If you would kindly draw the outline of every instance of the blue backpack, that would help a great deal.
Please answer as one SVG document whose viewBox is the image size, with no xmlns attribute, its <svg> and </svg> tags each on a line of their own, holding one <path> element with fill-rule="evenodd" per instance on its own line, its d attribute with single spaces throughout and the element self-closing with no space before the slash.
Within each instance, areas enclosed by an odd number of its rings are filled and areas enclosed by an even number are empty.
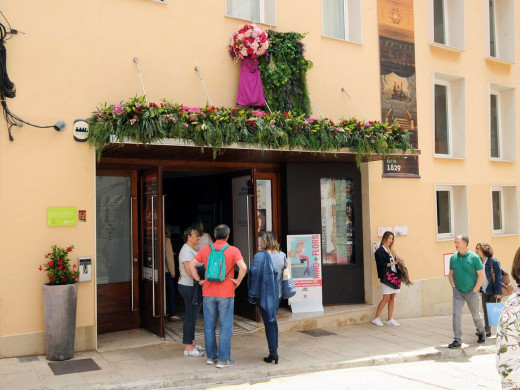
<svg viewBox="0 0 520 390">
<path fill-rule="evenodd" d="M 229 273 L 233 268 L 226 274 L 226 261 L 224 251 L 230 246 L 228 245 L 223 246 L 220 250 L 216 250 L 210 242 L 211 251 L 207 261 L 206 280 L 213 282 L 222 282 Z"/>
</svg>

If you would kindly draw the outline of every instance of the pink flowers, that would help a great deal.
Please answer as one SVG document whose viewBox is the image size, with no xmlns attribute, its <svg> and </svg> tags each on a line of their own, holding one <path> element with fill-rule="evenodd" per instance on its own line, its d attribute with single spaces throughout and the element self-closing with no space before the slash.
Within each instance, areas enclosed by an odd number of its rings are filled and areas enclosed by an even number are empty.
<svg viewBox="0 0 520 390">
<path fill-rule="evenodd" d="M 136 121 L 137 122 L 138 121 L 138 117 L 137 116 L 133 116 L 135 117 L 130 120 L 131 125 L 134 125 Z"/>
<path fill-rule="evenodd" d="M 113 111 L 114 115 L 118 116 L 124 114 L 126 111 L 125 106 L 121 104 L 115 104 L 113 108 Z"/>
<path fill-rule="evenodd" d="M 265 54 L 269 46 L 268 37 L 267 33 L 262 30 L 263 29 L 255 24 L 250 25 L 246 24 L 232 35 L 229 47 L 229 52 L 233 60 L 236 62 L 238 58 L 242 59 L 246 57 L 250 57 L 254 59 Z"/>
<path fill-rule="evenodd" d="M 254 115 L 261 118 L 268 115 L 269 114 L 264 111 L 258 110 L 253 110 L 252 113 Z"/>
</svg>

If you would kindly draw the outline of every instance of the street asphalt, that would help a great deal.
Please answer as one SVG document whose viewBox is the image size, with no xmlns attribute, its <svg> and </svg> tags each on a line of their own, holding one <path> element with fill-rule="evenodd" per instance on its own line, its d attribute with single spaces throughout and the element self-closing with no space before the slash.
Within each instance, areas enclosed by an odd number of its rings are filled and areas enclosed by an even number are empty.
<svg viewBox="0 0 520 390">
<path fill-rule="evenodd" d="M 470 315 L 464 314 L 463 319 L 463 344 L 461 349 L 450 349 L 446 346 L 453 340 L 451 316 L 444 316 L 398 319 L 401 326 L 397 327 L 387 325 L 380 327 L 367 323 L 321 328 L 313 335 L 298 331 L 282 331 L 279 336 L 279 364 L 266 364 L 262 358 L 268 355 L 265 334 L 261 331 L 233 336 L 231 358 L 237 362 L 235 367 L 221 369 L 206 364 L 206 357 L 183 356 L 184 346 L 179 342 L 161 342 L 151 346 L 121 349 L 103 352 L 76 352 L 72 361 L 54 363 L 46 360 L 45 356 L 0 359 L 0 390 L 24 389 L 157 389 L 184 386 L 242 381 L 247 382 L 258 381 L 262 378 L 343 368 L 375 366 L 385 364 L 464 357 L 495 352 L 495 337 L 488 338 L 484 344 L 478 344 L 474 326 Z M 73 370 L 90 370 L 82 372 L 59 374 Z"/>
</svg>

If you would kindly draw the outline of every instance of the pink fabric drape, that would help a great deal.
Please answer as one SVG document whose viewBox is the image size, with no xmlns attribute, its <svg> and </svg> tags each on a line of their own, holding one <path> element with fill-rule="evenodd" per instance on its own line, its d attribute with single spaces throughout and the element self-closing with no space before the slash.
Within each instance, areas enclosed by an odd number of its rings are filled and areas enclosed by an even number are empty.
<svg viewBox="0 0 520 390">
<path fill-rule="evenodd" d="M 261 77 L 261 73 L 258 69 L 258 61 L 247 57 L 242 60 L 240 76 L 236 104 L 246 106 L 265 106 L 265 99 Z"/>
</svg>

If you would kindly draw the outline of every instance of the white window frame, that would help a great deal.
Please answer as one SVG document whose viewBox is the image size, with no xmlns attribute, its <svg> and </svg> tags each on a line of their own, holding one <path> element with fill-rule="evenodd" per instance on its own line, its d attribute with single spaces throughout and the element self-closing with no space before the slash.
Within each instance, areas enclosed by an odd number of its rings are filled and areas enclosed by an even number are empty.
<svg viewBox="0 0 520 390">
<path fill-rule="evenodd" d="M 488 59 L 509 63 L 511 64 L 515 62 L 516 53 L 515 52 L 515 33 L 515 0 L 489 0 L 482 0 L 484 11 L 485 21 L 484 21 L 486 40 L 486 55 Z M 493 56 L 491 52 L 491 27 L 489 5 L 491 1 L 493 1 L 494 7 L 494 27 L 495 44 L 494 46 L 495 52 Z"/>
<path fill-rule="evenodd" d="M 457 233 L 467 233 L 469 229 L 468 208 L 467 189 L 467 185 L 451 185 L 443 184 L 435 186 L 435 205 L 436 215 L 435 219 L 436 223 L 436 237 L 438 241 L 452 240 Z M 450 193 L 450 232 L 446 233 L 438 233 L 438 223 L 437 196 L 437 192 L 446 191 Z"/>
<path fill-rule="evenodd" d="M 362 23 L 361 0 L 338 0 L 343 1 L 344 5 L 344 38 L 328 35 L 325 32 L 325 17 L 324 6 L 325 8 L 324 0 L 322 0 L 322 36 L 329 38 L 336 39 L 362 44 Z"/>
<path fill-rule="evenodd" d="M 435 152 L 435 125 L 436 117 L 432 114 L 432 136 L 433 154 L 435 158 L 442 158 L 465 159 L 465 125 L 466 121 L 465 116 L 466 109 L 465 92 L 465 79 L 459 76 L 438 73 L 434 73 L 432 83 L 432 113 L 435 113 L 435 85 L 443 85 L 447 87 L 448 138 L 449 136 L 448 146 L 449 150 L 448 154 L 438 153 Z"/>
<path fill-rule="evenodd" d="M 228 0 L 225 0 L 225 16 L 245 20 L 271 26 L 276 26 L 276 0 L 258 0 L 259 4 L 259 20 L 254 19 L 251 14 L 249 17 L 244 17 L 228 13 Z M 272 3 L 271 7 L 267 4 L 271 4 Z"/>
<path fill-rule="evenodd" d="M 495 161 L 505 161 L 512 162 L 516 161 L 516 143 L 517 138 L 516 109 L 516 89 L 508 86 L 491 83 L 489 85 L 488 107 L 489 113 L 489 146 L 488 151 L 490 160 Z M 497 103 L 498 129 L 497 134 L 498 138 L 499 156 L 491 156 L 491 137 L 492 133 L 491 124 L 491 95 L 497 95 Z"/>
<path fill-rule="evenodd" d="M 464 0 L 439 0 L 443 2 L 443 16 L 444 38 L 444 42 L 437 42 L 435 39 L 435 0 L 429 0 L 428 3 L 429 10 L 430 38 L 430 43 L 435 46 L 439 46 L 445 48 L 457 51 L 461 51 L 465 49 L 465 15 Z"/>
<path fill-rule="evenodd" d="M 490 192 L 490 204 L 491 224 L 492 236 L 519 235 L 520 231 L 519 226 L 518 201 L 518 190 L 516 185 L 496 185 L 491 187 Z M 493 192 L 500 192 L 500 207 L 501 229 L 494 229 L 493 200 Z"/>
</svg>

